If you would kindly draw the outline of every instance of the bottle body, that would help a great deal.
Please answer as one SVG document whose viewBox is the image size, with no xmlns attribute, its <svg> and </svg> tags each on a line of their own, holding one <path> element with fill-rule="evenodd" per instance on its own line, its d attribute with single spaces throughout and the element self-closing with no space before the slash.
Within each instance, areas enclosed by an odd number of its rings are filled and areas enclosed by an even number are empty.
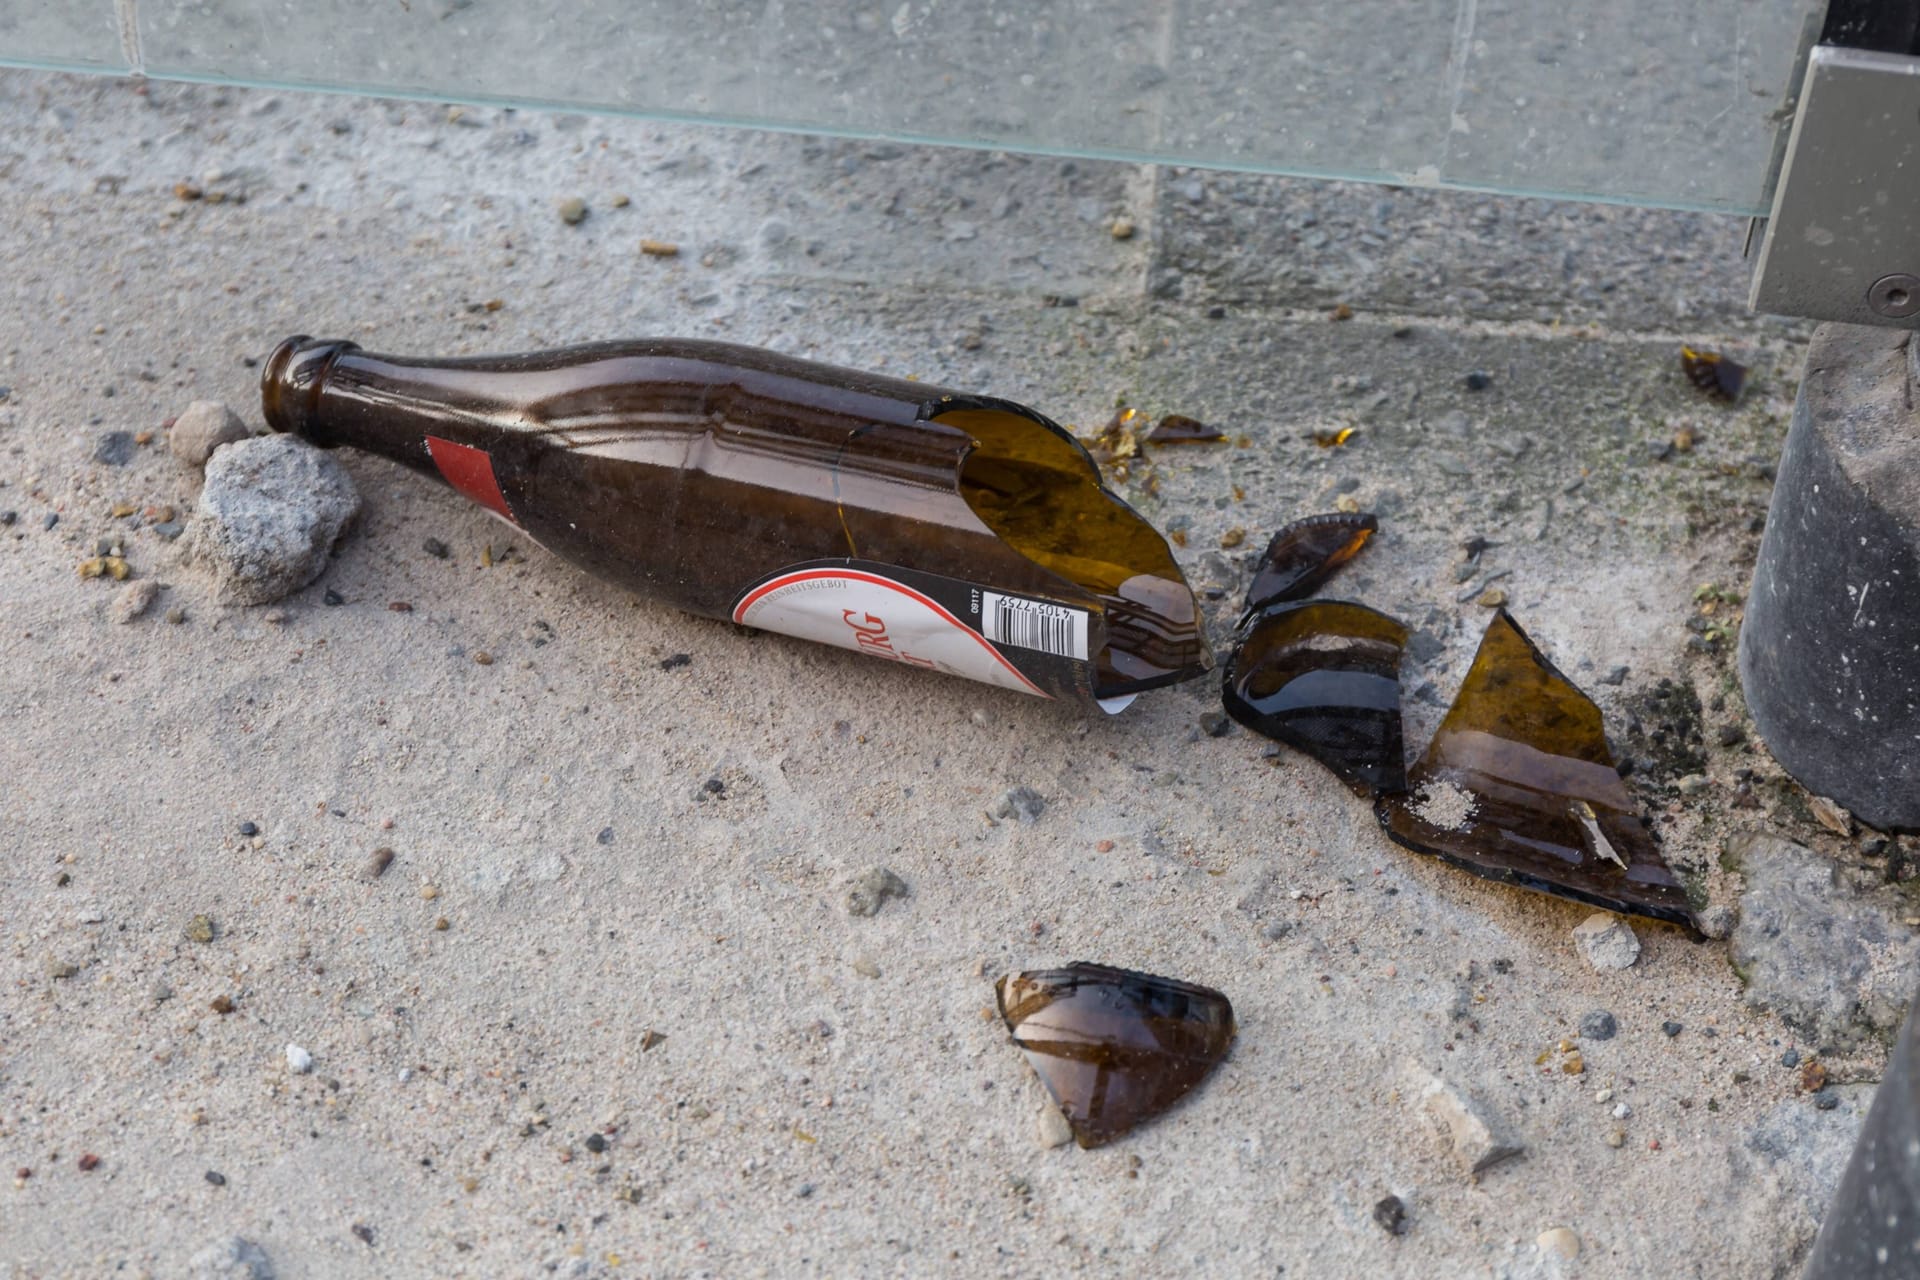
<svg viewBox="0 0 1920 1280">
<path fill-rule="evenodd" d="M 262 383 L 267 424 L 328 447 L 344 445 L 382 454 L 442 479 L 575 566 L 673 606 L 1050 696 L 1113 698 L 1203 672 L 1211 664 L 1191 594 L 1159 535 L 1101 487 L 1091 461 L 1067 433 L 1021 406 L 838 369 L 729 344 L 674 340 L 604 343 L 530 355 L 421 361 L 369 355 L 345 343 L 290 339 L 266 363 Z M 1142 565 L 1121 564 L 1098 543 L 1122 547 Z"/>
</svg>

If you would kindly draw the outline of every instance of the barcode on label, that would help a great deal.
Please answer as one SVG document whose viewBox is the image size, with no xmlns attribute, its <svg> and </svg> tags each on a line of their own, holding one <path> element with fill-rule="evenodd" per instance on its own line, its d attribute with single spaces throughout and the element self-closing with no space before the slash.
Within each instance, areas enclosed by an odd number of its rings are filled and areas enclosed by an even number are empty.
<svg viewBox="0 0 1920 1280">
<path fill-rule="evenodd" d="M 981 592 L 981 609 L 983 634 L 987 640 L 1083 661 L 1087 658 L 1087 612 L 1073 608 L 990 592 Z"/>
</svg>

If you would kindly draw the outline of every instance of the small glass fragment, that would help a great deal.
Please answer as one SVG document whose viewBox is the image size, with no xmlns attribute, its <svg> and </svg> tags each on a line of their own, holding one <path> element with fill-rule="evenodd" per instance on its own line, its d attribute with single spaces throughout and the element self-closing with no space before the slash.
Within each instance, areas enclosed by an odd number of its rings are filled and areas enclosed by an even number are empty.
<svg viewBox="0 0 1920 1280">
<path fill-rule="evenodd" d="M 1371 513 L 1331 513 L 1305 517 L 1287 524 L 1272 536 L 1248 592 L 1245 608 L 1250 611 L 1279 601 L 1303 598 L 1312 593 L 1361 550 L 1379 525 Z"/>
<path fill-rule="evenodd" d="M 1681 350 L 1681 360 L 1685 373 L 1693 385 L 1713 398 L 1731 403 L 1738 399 L 1743 389 L 1748 368 L 1717 352 L 1697 351 L 1684 345 Z"/>
<path fill-rule="evenodd" d="M 997 1005 L 1012 1037 L 1068 1121 L 1079 1147 L 1099 1147 L 1168 1109 L 1195 1088 L 1224 1058 L 1236 1033 L 1230 1002 L 1222 993 L 1201 985 L 1080 961 L 1065 968 L 1005 975 L 996 984 Z"/>
<path fill-rule="evenodd" d="M 1358 428 L 1353 426 L 1337 427 L 1322 427 L 1314 428 L 1311 434 L 1312 441 L 1321 448 L 1333 448 L 1345 445 L 1356 433 Z"/>
<path fill-rule="evenodd" d="M 1340 601 L 1311 600 L 1272 604 L 1248 616 L 1239 627 L 1240 642 L 1228 666 L 1223 692 L 1224 707 L 1237 722 L 1299 750 L 1324 764 L 1361 797 L 1403 790 L 1406 784 L 1398 670 L 1409 630 L 1399 621 L 1364 606 Z"/>
<path fill-rule="evenodd" d="M 1124 461 L 1139 454 L 1140 444 L 1137 434 L 1140 416 L 1137 410 L 1130 408 L 1120 408 L 1096 436 L 1082 437 L 1080 441 L 1101 465 Z"/>
<path fill-rule="evenodd" d="M 1411 769 L 1406 794 L 1380 796 L 1375 812 L 1391 839 L 1411 849 L 1439 857 L 1478 875 L 1622 913 L 1636 914 L 1692 927 L 1695 921 L 1686 893 L 1660 854 L 1616 767 L 1598 707 L 1547 660 L 1503 608 L 1494 615 L 1460 691 L 1422 758 Z"/>
<path fill-rule="evenodd" d="M 1155 445 L 1168 445 L 1224 442 L 1227 438 L 1224 432 L 1185 415 L 1167 414 L 1146 436 L 1147 443 Z"/>
</svg>

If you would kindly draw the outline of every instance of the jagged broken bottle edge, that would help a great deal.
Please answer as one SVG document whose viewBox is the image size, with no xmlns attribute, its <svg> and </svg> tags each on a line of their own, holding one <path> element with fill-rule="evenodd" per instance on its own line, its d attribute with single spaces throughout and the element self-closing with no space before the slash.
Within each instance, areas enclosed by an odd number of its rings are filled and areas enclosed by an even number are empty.
<svg viewBox="0 0 1920 1280">
<path fill-rule="evenodd" d="M 1599 707 L 1552 663 L 1503 607 L 1491 619 L 1469 671 L 1432 740 L 1408 774 L 1406 790 L 1376 796 L 1375 815 L 1389 838 L 1410 850 L 1442 859 L 1477 876 L 1597 907 L 1699 929 L 1688 893 L 1661 854 L 1647 823 L 1617 770 Z"/>
<path fill-rule="evenodd" d="M 1345 564 L 1359 554 L 1379 527 L 1377 518 L 1369 513 L 1334 512 L 1305 516 L 1290 522 L 1275 532 L 1261 556 L 1242 608 L 1248 613 L 1273 603 L 1303 599 L 1324 585 Z"/>
<path fill-rule="evenodd" d="M 1183 980 L 1082 961 L 1061 968 L 1008 973 L 995 982 L 996 1005 L 1010 1036 L 1067 1121 L 1077 1144 L 1085 1150 L 1107 1144 L 1172 1109 L 1195 1091 L 1226 1058 L 1237 1032 L 1230 1000 L 1218 990 Z"/>
<path fill-rule="evenodd" d="M 1404 623 L 1367 606 L 1335 599 L 1282 600 L 1253 611 L 1241 621 L 1223 681 L 1223 705 L 1233 720 L 1316 759 L 1358 795 L 1365 797 L 1406 788 L 1404 734 L 1398 673 L 1409 632 Z"/>
<path fill-rule="evenodd" d="M 672 339 L 597 344 L 522 355 L 433 360 L 372 355 L 350 343 L 298 338 L 281 343 L 262 369 L 262 398 L 269 424 L 326 445 L 352 444 L 442 479 L 577 567 L 678 607 L 1047 696 L 1108 699 L 1201 675 L 1213 665 L 1192 593 L 1160 534 L 1101 483 L 1097 466 L 1073 437 L 1045 416 L 1015 402 L 847 370 L 732 344 Z M 961 490 L 972 458 L 993 462 L 1007 441 L 1017 442 L 1018 463 L 1070 489 L 1078 508 L 1148 557 L 1147 571 L 1127 577 L 1095 549 L 1050 543 L 1038 549 L 1054 568 L 1007 541 Z M 881 621 L 859 592 L 914 612 L 912 634 L 941 646 L 933 659 L 908 651 L 892 630 L 855 635 L 826 597 L 852 591 L 850 618 Z M 999 445 L 942 422 L 965 415 L 998 415 Z M 761 509 L 733 510 L 727 485 L 768 495 Z M 574 519 L 583 490 L 595 521 Z M 634 478 L 635 464 L 652 466 L 651 484 Z M 1090 568 L 1103 576 L 1097 590 L 1084 585 Z M 668 464 L 676 447 L 695 462 Z M 606 469 L 627 465 L 624 485 Z M 994 635 L 991 608 L 1006 629 Z"/>
</svg>

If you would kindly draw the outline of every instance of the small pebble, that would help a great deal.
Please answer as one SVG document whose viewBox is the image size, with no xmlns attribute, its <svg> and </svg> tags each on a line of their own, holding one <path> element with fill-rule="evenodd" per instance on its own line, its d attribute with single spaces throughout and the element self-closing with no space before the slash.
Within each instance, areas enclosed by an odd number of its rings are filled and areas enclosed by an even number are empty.
<svg viewBox="0 0 1920 1280">
<path fill-rule="evenodd" d="M 1397 1195 L 1389 1195 L 1378 1201 L 1373 1208 L 1372 1215 L 1374 1221 L 1391 1235 L 1398 1236 L 1406 1234 L 1411 1227 L 1405 1203 Z"/>
<path fill-rule="evenodd" d="M 1662 1031 L 1669 1038 L 1677 1037 L 1684 1029 L 1683 1024 L 1675 1021 L 1667 1021 L 1662 1024 Z"/>
<path fill-rule="evenodd" d="M 1114 240 L 1124 241 L 1132 238 L 1137 230 L 1135 224 L 1130 218 L 1118 217 L 1109 226 L 1110 234 Z"/>
<path fill-rule="evenodd" d="M 209 1002 L 209 1009 L 223 1016 L 232 1014 L 236 1007 L 235 1002 L 229 996 L 222 994 Z"/>
<path fill-rule="evenodd" d="M 1214 710 L 1203 713 L 1199 718 L 1199 726 L 1208 737 L 1219 738 L 1224 737 L 1231 731 L 1232 721 L 1223 711 Z"/>
<path fill-rule="evenodd" d="M 322 602 L 326 607 L 340 607 L 346 603 L 345 597 L 333 588 L 329 587 L 324 592 Z"/>
<path fill-rule="evenodd" d="M 132 432 L 114 431 L 102 435 L 96 444 L 92 457 L 95 462 L 117 467 L 125 466 L 132 460 L 136 446 Z"/>
<path fill-rule="evenodd" d="M 173 606 L 168 609 L 163 616 L 165 621 L 171 625 L 179 625 L 185 622 L 187 617 L 186 611 L 181 606 Z"/>
<path fill-rule="evenodd" d="M 871 979 L 877 979 L 882 971 L 870 957 L 862 956 L 855 959 L 852 965 L 855 972 L 864 977 Z"/>
<path fill-rule="evenodd" d="M 368 865 L 368 873 L 371 878 L 378 878 L 385 874 L 396 856 L 395 851 L 389 847 L 381 847 L 374 850 L 370 857 Z"/>
<path fill-rule="evenodd" d="M 1626 1139 L 1626 1133 L 1624 1129 L 1616 1127 L 1608 1132 L 1605 1139 L 1608 1146 L 1615 1148 L 1623 1147 Z"/>
<path fill-rule="evenodd" d="M 77 1161 L 77 1166 L 81 1172 L 89 1172 L 97 1168 L 101 1162 L 101 1158 L 90 1152 L 81 1155 Z"/>
<path fill-rule="evenodd" d="M 997 819 L 1016 819 L 1023 824 L 1029 825 L 1037 821 L 1045 810 L 1046 800 L 1029 786 L 1017 786 L 1006 791 L 992 811 L 992 816 Z"/>
<path fill-rule="evenodd" d="M 556 202 L 556 211 L 563 222 L 569 225 L 579 225 L 588 215 L 588 208 L 584 200 L 577 196 L 562 198 Z"/>
<path fill-rule="evenodd" d="M 1073 1140 L 1072 1129 L 1066 1117 L 1056 1106 L 1043 1106 L 1036 1116 L 1036 1138 L 1040 1146 L 1045 1149 L 1058 1148 Z"/>
<path fill-rule="evenodd" d="M 494 661 L 493 656 L 485 650 L 476 652 L 473 656 L 473 660 L 476 664 L 484 666 L 490 666 Z"/>
<path fill-rule="evenodd" d="M 1708 791 L 1710 783 L 1707 777 L 1701 774 L 1689 774 L 1678 780 L 1677 787 L 1682 795 L 1691 796 L 1696 796 Z"/>
<path fill-rule="evenodd" d="M 1640 952 L 1640 943 L 1630 926 L 1619 917 L 1604 913 L 1594 913 L 1571 932 L 1578 948 L 1591 966 L 1602 971 L 1626 969 L 1634 963 Z"/>
<path fill-rule="evenodd" d="M 1584 1014 L 1579 1024 L 1579 1034 L 1585 1040 L 1604 1041 L 1613 1038 L 1617 1031 L 1617 1023 L 1615 1017 L 1609 1011 L 1597 1010 Z"/>
<path fill-rule="evenodd" d="M 670 671 L 690 665 L 692 661 L 692 655 L 684 653 L 676 653 L 660 661 L 658 665 L 661 671 Z"/>
<path fill-rule="evenodd" d="M 607 1143 L 602 1134 L 594 1133 L 586 1137 L 584 1144 L 589 1151 L 598 1154 L 606 1151 Z"/>
<path fill-rule="evenodd" d="M 1492 383 L 1492 379 L 1490 375 L 1482 371 L 1471 371 L 1463 377 L 1463 384 L 1468 391 L 1473 392 L 1485 391 Z"/>
<path fill-rule="evenodd" d="M 223 1174 L 210 1170 L 204 1173 L 204 1178 L 207 1183 L 217 1187 L 226 1185 L 227 1179 Z"/>
<path fill-rule="evenodd" d="M 1231 549 L 1239 546 L 1245 541 L 1246 531 L 1243 527 L 1235 526 L 1221 535 L 1219 544 L 1222 549 Z"/>
<path fill-rule="evenodd" d="M 1544 1255 L 1566 1261 L 1571 1261 L 1579 1255 L 1581 1248 L 1579 1237 L 1569 1228 L 1559 1227 L 1543 1231 L 1536 1239 L 1537 1246 Z"/>
<path fill-rule="evenodd" d="M 159 585 L 151 579 L 142 579 L 131 583 L 116 594 L 111 606 L 112 619 L 119 624 L 129 624 L 146 613 L 159 595 Z"/>
<path fill-rule="evenodd" d="M 1790 1069 L 1799 1066 L 1802 1057 L 1796 1049 L 1789 1049 L 1781 1055 L 1780 1062 L 1782 1066 Z"/>
<path fill-rule="evenodd" d="M 215 928 L 209 916 L 201 914 L 192 917 L 185 927 L 184 934 L 188 940 L 198 943 L 209 943 L 215 938 Z"/>
<path fill-rule="evenodd" d="M 251 838 L 260 835 L 260 827 L 254 822 L 250 820 L 240 822 L 237 829 L 239 834 L 244 837 Z"/>
<path fill-rule="evenodd" d="M 1807 805 L 1816 821 L 1824 828 L 1842 837 L 1851 835 L 1852 825 L 1851 816 L 1848 811 L 1830 798 L 1822 796 L 1811 796 Z"/>
<path fill-rule="evenodd" d="M 1736 747 L 1745 741 L 1745 732 L 1739 725 L 1723 725 L 1716 735 L 1719 745 L 1723 747 Z"/>
<path fill-rule="evenodd" d="M 285 1049 L 285 1056 L 288 1069 L 296 1074 L 306 1074 L 312 1070 L 313 1062 L 311 1054 L 298 1044 L 288 1043 Z"/>
<path fill-rule="evenodd" d="M 613 827 L 609 826 L 602 829 L 597 836 L 597 843 L 603 846 L 611 845 L 615 839 L 615 831 Z"/>
<path fill-rule="evenodd" d="M 1838 1095 L 1830 1088 L 1824 1088 L 1814 1095 L 1813 1102 L 1817 1110 L 1828 1111 L 1837 1108 L 1840 1100 Z"/>
<path fill-rule="evenodd" d="M 858 917 L 873 917 L 889 899 L 910 897 L 910 889 L 906 882 L 888 868 L 881 866 L 872 866 L 859 873 L 851 882 L 844 902 L 848 914 Z"/>
<path fill-rule="evenodd" d="M 641 239 L 639 246 L 639 250 L 642 255 L 656 257 L 673 257 L 679 255 L 679 247 L 675 243 L 649 239 Z"/>
<path fill-rule="evenodd" d="M 209 400 L 193 401 L 175 420 L 169 436 L 169 448 L 176 458 L 192 466 L 203 468 L 218 447 L 248 438 L 250 432 L 241 419 L 222 402 Z"/>
<path fill-rule="evenodd" d="M 435 558 L 444 560 L 449 558 L 451 553 L 449 546 L 437 538 L 429 537 L 424 540 L 422 547 L 425 552 Z"/>
<path fill-rule="evenodd" d="M 446 917 L 442 916 L 435 919 L 434 926 L 435 931 L 446 931 L 450 929 L 450 920 Z"/>
<path fill-rule="evenodd" d="M 1630 1106 L 1623 1102 L 1619 1102 L 1612 1108 L 1611 1115 L 1618 1120 L 1623 1120 L 1629 1118 L 1632 1114 L 1632 1110 Z"/>
<path fill-rule="evenodd" d="M 425 900 L 433 900 L 437 898 L 439 894 L 437 886 L 430 884 L 421 886 L 420 893 L 421 898 Z"/>
<path fill-rule="evenodd" d="M 69 962 L 63 961 L 50 957 L 46 962 L 46 970 L 50 978 L 57 980 L 69 979 L 79 972 L 78 966 Z"/>
</svg>

